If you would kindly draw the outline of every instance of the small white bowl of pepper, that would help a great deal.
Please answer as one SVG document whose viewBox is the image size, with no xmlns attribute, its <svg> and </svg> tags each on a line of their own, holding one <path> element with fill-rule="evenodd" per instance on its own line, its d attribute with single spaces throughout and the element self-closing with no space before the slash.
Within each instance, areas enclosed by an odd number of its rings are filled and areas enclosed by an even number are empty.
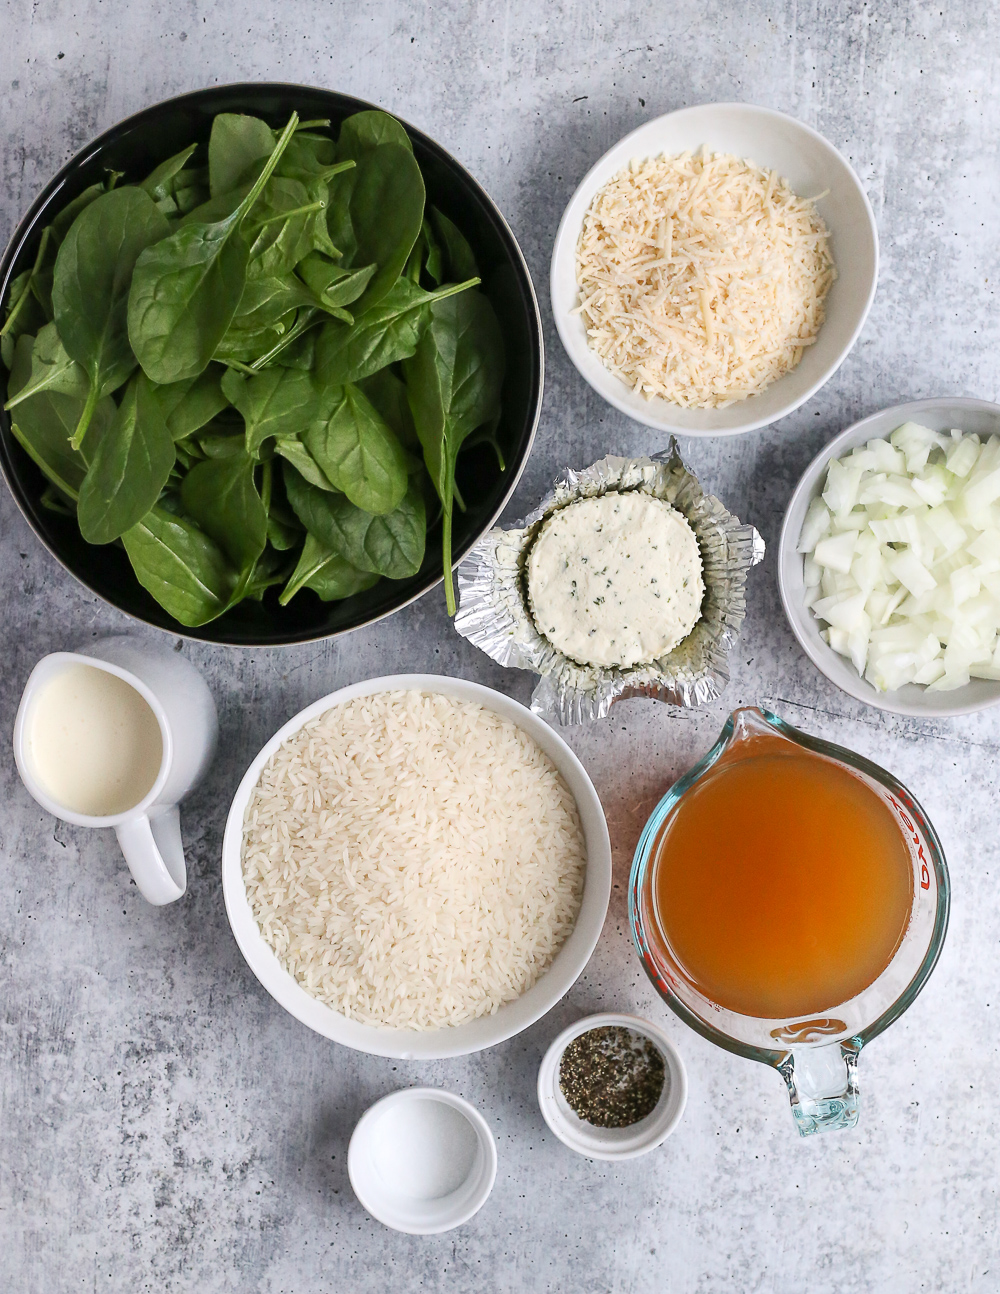
<svg viewBox="0 0 1000 1294">
<path fill-rule="evenodd" d="M 538 1079 L 538 1102 L 549 1129 L 567 1146 L 589 1159 L 620 1160 L 637 1157 L 659 1146 L 674 1130 L 682 1117 L 687 1097 L 687 1079 L 683 1060 L 661 1028 L 639 1017 L 627 1014 L 603 1013 L 585 1017 L 563 1031 L 552 1043 L 541 1062 Z"/>
</svg>

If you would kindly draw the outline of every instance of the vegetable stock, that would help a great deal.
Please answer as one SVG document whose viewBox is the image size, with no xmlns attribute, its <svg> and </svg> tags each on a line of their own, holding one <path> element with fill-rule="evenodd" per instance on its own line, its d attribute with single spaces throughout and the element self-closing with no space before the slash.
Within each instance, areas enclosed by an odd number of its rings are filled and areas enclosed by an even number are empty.
<svg viewBox="0 0 1000 1294">
<path fill-rule="evenodd" d="M 716 767 L 679 800 L 656 846 L 653 879 L 657 923 L 675 959 L 705 996 L 727 1010 L 754 1017 L 784 1019 L 828 1010 L 850 1000 L 874 982 L 890 962 L 905 932 L 912 904 L 913 882 L 908 849 L 889 807 L 860 777 L 831 761 L 804 751 L 786 754 L 763 753 Z"/>
</svg>

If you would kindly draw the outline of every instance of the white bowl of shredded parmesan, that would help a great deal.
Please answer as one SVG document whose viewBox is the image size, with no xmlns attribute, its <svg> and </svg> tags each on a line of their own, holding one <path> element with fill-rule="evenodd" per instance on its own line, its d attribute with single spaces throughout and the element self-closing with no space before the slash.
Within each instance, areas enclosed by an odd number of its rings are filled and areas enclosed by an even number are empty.
<svg viewBox="0 0 1000 1294">
<path fill-rule="evenodd" d="M 829 379 L 845 358 L 864 324 L 877 285 L 878 243 L 873 213 L 857 175 L 836 149 L 808 126 L 773 110 L 737 104 L 692 107 L 653 120 L 625 137 L 590 169 L 568 205 L 556 237 L 551 266 L 551 297 L 556 324 L 567 352 L 582 375 L 612 405 L 646 425 L 684 436 L 735 434 L 770 424 L 798 407 Z"/>
</svg>

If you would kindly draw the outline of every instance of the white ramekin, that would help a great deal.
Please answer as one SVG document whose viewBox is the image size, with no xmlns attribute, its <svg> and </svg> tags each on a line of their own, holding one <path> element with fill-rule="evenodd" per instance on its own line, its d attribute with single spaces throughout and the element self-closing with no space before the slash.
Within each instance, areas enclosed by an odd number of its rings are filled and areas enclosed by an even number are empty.
<svg viewBox="0 0 1000 1294">
<path fill-rule="evenodd" d="M 352 1187 L 360 1202 L 373 1217 L 392 1229 L 418 1235 L 437 1234 L 454 1228 L 469 1220 L 483 1205 L 491 1192 L 497 1172 L 497 1151 L 491 1131 L 481 1113 L 464 1098 L 445 1090 L 424 1087 L 403 1089 L 383 1098 L 367 1110 L 356 1126 L 349 1145 L 348 1170 Z M 476 1138 L 476 1146 L 467 1176 L 451 1190 L 441 1195 L 409 1194 L 403 1185 L 381 1170 L 379 1160 L 379 1124 L 386 1116 L 396 1116 L 393 1133 L 406 1135 L 408 1113 L 421 1101 L 438 1102 L 455 1110 L 465 1119 Z M 446 1157 L 447 1147 L 421 1146 L 432 1158 L 438 1151 Z"/>
<path fill-rule="evenodd" d="M 559 1140 L 585 1157 L 603 1160 L 623 1160 L 637 1157 L 661 1145 L 677 1126 L 684 1112 L 688 1091 L 686 1071 L 680 1054 L 662 1029 L 647 1020 L 629 1014 L 603 1013 L 584 1017 L 558 1035 L 545 1054 L 539 1070 L 537 1088 L 539 1104 L 546 1123 Z M 664 1057 L 667 1080 L 657 1105 L 649 1115 L 635 1124 L 624 1128 L 599 1128 L 580 1119 L 570 1107 L 559 1087 L 559 1068 L 564 1051 L 571 1042 L 586 1032 L 609 1026 L 620 1026 L 649 1038 Z"/>
</svg>

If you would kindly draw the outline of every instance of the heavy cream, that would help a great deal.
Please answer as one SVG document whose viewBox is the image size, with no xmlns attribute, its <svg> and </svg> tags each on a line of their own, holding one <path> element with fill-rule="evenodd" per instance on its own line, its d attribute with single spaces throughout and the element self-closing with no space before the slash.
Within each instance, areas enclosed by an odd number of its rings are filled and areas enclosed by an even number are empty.
<svg viewBox="0 0 1000 1294">
<path fill-rule="evenodd" d="M 108 816 L 122 813 L 139 803 L 148 793 L 158 776 L 163 756 L 161 732 L 153 710 L 137 690 L 116 675 L 94 666 L 77 664 L 54 676 L 42 687 L 31 708 L 26 729 L 26 752 L 38 781 L 51 799 L 67 810 L 89 816 Z"/>
</svg>

